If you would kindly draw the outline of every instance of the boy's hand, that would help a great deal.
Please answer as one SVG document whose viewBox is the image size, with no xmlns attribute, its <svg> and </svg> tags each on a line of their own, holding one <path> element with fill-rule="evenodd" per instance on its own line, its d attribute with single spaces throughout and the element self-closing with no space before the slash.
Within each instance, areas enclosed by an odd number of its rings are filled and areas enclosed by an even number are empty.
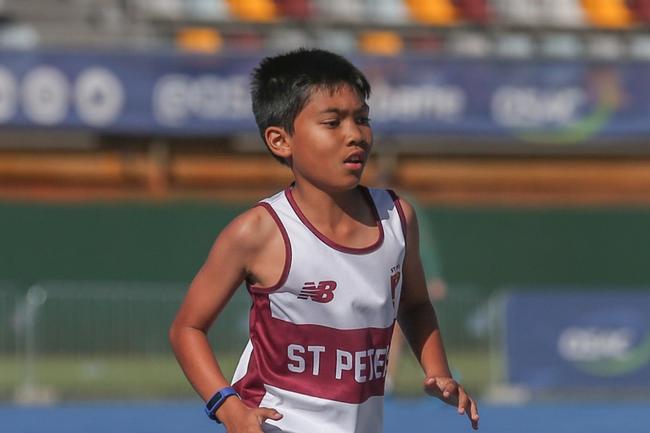
<svg viewBox="0 0 650 433">
<path fill-rule="evenodd" d="M 472 428 L 476 430 L 478 429 L 479 416 L 477 406 L 474 400 L 465 391 L 461 385 L 456 382 L 453 378 L 447 377 L 427 377 L 424 382 L 424 389 L 427 394 L 434 396 L 446 403 L 458 407 L 458 414 L 467 414 L 472 424 Z"/>
<path fill-rule="evenodd" d="M 233 403 L 238 402 L 237 407 L 230 408 L 227 414 L 223 413 L 223 419 L 219 418 L 223 423 L 226 428 L 227 433 L 263 433 L 262 425 L 267 419 L 276 420 L 280 420 L 283 416 L 274 409 L 262 407 L 256 408 L 250 408 L 246 406 L 237 399 L 230 399 Z"/>
</svg>

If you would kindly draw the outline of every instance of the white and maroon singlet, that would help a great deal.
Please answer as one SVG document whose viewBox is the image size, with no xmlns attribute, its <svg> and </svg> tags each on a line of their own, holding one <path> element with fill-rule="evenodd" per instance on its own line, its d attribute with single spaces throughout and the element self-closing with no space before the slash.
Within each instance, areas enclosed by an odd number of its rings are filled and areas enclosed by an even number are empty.
<svg viewBox="0 0 650 433">
<path fill-rule="evenodd" d="M 253 302 L 250 316 L 250 338 L 233 377 L 233 386 L 248 405 L 274 408 L 284 415 L 280 421 L 267 421 L 263 428 L 266 433 L 381 433 L 383 423 L 383 395 L 389 347 L 401 291 L 405 241 L 404 216 L 398 200 L 392 191 L 360 188 L 374 212 L 377 223 L 376 243 L 366 248 L 349 248 L 335 243 L 319 232 L 303 215 L 292 196 L 290 188 L 260 202 L 276 221 L 284 239 L 286 259 L 281 279 L 272 287 L 248 286 Z"/>
</svg>

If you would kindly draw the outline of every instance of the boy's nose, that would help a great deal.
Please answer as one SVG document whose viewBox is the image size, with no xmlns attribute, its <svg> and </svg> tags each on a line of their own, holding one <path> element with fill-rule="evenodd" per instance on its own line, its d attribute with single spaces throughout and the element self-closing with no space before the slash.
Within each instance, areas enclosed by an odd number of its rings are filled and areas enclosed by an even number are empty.
<svg viewBox="0 0 650 433">
<path fill-rule="evenodd" d="M 351 121 L 346 129 L 346 138 L 347 144 L 351 146 L 354 145 L 361 145 L 365 143 L 367 146 L 367 140 L 364 134 L 362 127 L 355 122 Z"/>
</svg>

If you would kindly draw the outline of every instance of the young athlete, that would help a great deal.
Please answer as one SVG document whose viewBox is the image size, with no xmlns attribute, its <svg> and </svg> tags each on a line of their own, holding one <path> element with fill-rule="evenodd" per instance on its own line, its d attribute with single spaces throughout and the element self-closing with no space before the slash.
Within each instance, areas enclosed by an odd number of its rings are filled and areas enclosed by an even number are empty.
<svg viewBox="0 0 650 433">
<path fill-rule="evenodd" d="M 188 379 L 206 403 L 206 413 L 224 426 L 229 433 L 252 432 L 277 432 L 378 433 L 382 431 L 384 382 L 393 324 L 397 318 L 425 373 L 424 390 L 457 408 L 460 414 L 467 414 L 474 428 L 479 427 L 476 403 L 451 376 L 435 314 L 429 299 L 419 254 L 417 221 L 411 206 L 390 191 L 364 188 L 359 182 L 373 143 L 367 100 L 371 88 L 362 73 L 342 57 L 322 50 L 301 50 L 263 60 L 253 74 L 252 91 L 253 109 L 263 140 L 274 157 L 290 167 L 296 179 L 292 185 L 235 218 L 218 237 L 206 261 L 197 274 L 170 329 L 170 338 L 175 354 Z M 205 335 L 241 282 L 245 281 L 253 303 L 250 314 L 250 338 L 229 387 Z"/>
</svg>

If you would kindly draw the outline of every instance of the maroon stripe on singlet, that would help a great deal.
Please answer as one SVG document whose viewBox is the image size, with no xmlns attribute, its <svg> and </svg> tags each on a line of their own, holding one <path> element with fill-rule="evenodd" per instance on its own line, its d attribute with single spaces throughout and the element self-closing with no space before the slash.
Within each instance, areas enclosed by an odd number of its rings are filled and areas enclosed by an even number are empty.
<svg viewBox="0 0 650 433">
<path fill-rule="evenodd" d="M 256 205 L 266 209 L 277 225 L 281 233 L 285 248 L 285 260 L 282 273 L 278 281 L 274 285 L 266 287 L 255 285 L 250 285 L 249 290 L 256 292 L 269 292 L 274 291 L 283 286 L 286 281 L 290 270 L 292 259 L 292 250 L 290 240 L 286 230 L 279 217 L 270 204 L 265 202 L 261 202 Z"/>
<path fill-rule="evenodd" d="M 359 248 L 348 247 L 340 244 L 332 240 L 317 229 L 304 214 L 296 202 L 290 186 L 285 189 L 285 195 L 289 203 L 300 220 L 317 238 L 330 247 L 339 251 L 350 254 L 366 254 L 374 251 L 380 247 L 384 240 L 384 232 L 382 223 L 378 211 L 370 193 L 366 187 L 359 186 L 361 192 L 367 203 L 370 207 L 378 229 L 378 238 L 373 244 L 367 247 Z"/>
<path fill-rule="evenodd" d="M 399 198 L 396 193 L 392 190 L 389 189 L 387 190 L 391 197 L 394 203 L 399 216 L 403 234 L 406 242 L 407 235 L 407 231 L 406 218 Z"/>
<path fill-rule="evenodd" d="M 269 294 L 254 294 L 254 305 L 250 317 L 252 352 L 247 373 L 234 386 L 248 405 L 258 405 L 265 391 L 264 384 L 306 395 L 336 401 L 354 404 L 362 403 L 372 396 L 382 396 L 384 392 L 384 378 L 388 360 L 388 353 L 393 327 L 381 328 L 350 329 L 342 330 L 320 325 L 308 324 L 294 324 L 271 316 Z M 299 363 L 289 357 L 289 345 L 304 348 L 304 352 L 294 351 L 294 355 L 299 354 L 304 361 L 304 371 L 292 371 L 289 366 L 300 367 Z M 340 378 L 336 378 L 337 370 L 337 356 L 344 361 L 341 366 L 351 364 L 353 368 L 341 370 Z M 317 374 L 315 372 L 315 352 L 319 353 L 319 364 Z M 361 367 L 355 380 L 356 364 Z"/>
<path fill-rule="evenodd" d="M 250 407 L 259 407 L 266 391 L 264 385 L 263 378 L 258 369 L 259 362 L 255 362 L 255 358 L 251 355 L 248 363 L 246 375 L 232 385 L 244 403 Z"/>
</svg>

